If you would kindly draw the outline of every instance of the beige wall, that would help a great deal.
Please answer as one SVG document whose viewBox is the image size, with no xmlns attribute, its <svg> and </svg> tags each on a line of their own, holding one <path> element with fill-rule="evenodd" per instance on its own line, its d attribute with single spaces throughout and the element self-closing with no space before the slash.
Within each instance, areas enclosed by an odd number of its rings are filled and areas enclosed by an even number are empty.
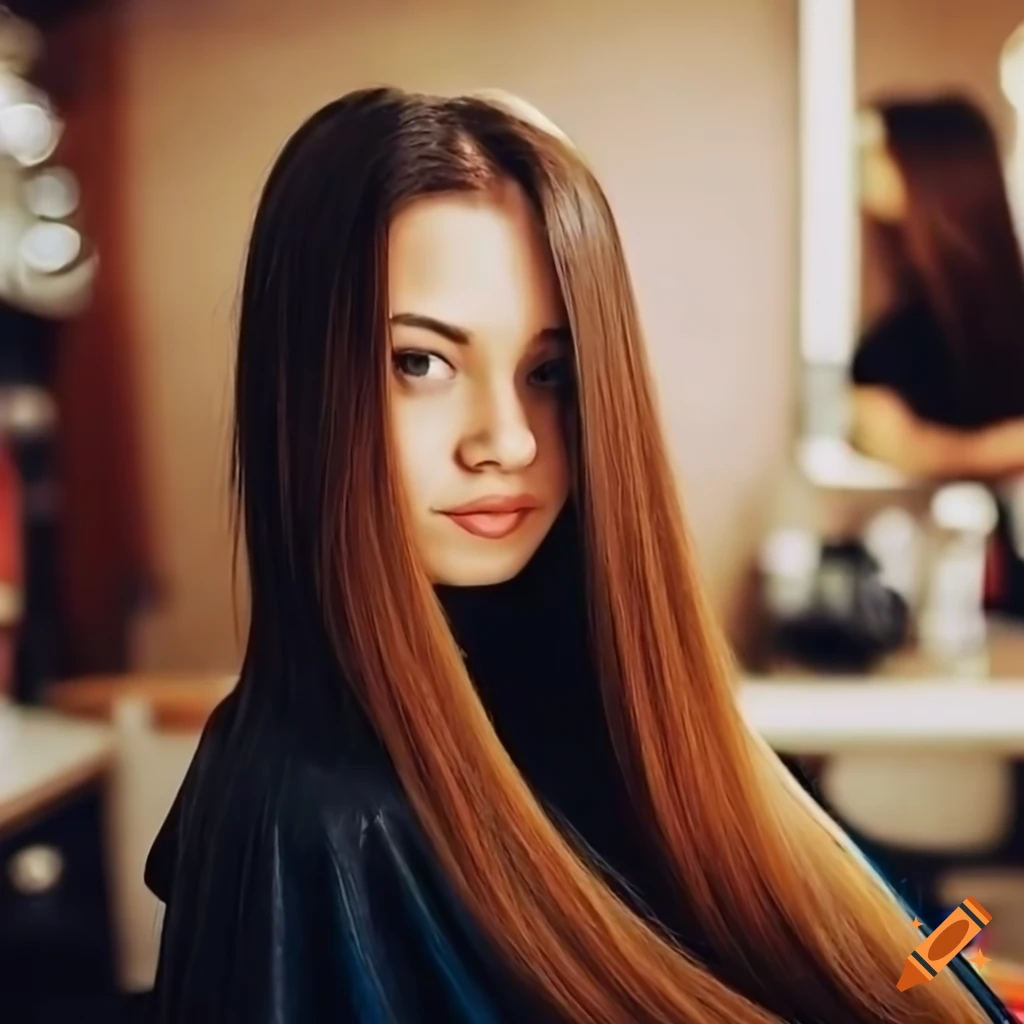
<svg viewBox="0 0 1024 1024">
<path fill-rule="evenodd" d="M 1008 155 L 1016 134 L 1015 116 L 1001 89 L 999 68 L 1002 49 L 1016 27 L 1024 21 L 1023 0 L 978 0 L 970 5 L 963 0 L 856 0 L 856 89 L 859 102 L 867 103 L 881 96 L 926 94 L 948 90 L 965 92 L 981 104 L 993 122 Z M 872 261 L 870 249 L 863 249 L 861 318 L 868 323 L 891 305 L 892 297 L 884 271 Z"/>
<path fill-rule="evenodd" d="M 234 666 L 238 651 L 231 609 L 225 500 L 232 315 L 244 238 L 262 178 L 283 138 L 315 107 L 350 88 L 382 82 L 441 92 L 495 84 L 522 93 L 559 121 L 589 154 L 612 199 L 627 243 L 664 402 L 666 423 L 705 567 L 720 607 L 728 605 L 755 543 L 760 501 L 787 452 L 791 423 L 796 310 L 796 13 L 794 0 L 519 0 L 515 3 L 472 0 L 377 1 L 134 0 L 125 13 L 124 40 L 128 55 L 127 193 L 133 315 L 141 350 L 145 443 L 158 518 L 157 538 L 172 589 L 170 602 L 141 630 L 137 660 L 142 667 L 225 669 Z"/>
<path fill-rule="evenodd" d="M 1005 138 L 1013 128 L 1012 110 L 1004 98 L 999 82 L 999 60 L 1001 49 L 1015 28 L 1024 21 L 1024 3 L 1017 0 L 856 0 L 858 49 L 857 72 L 859 96 L 865 100 L 887 92 L 965 89 L 984 105 Z"/>
</svg>

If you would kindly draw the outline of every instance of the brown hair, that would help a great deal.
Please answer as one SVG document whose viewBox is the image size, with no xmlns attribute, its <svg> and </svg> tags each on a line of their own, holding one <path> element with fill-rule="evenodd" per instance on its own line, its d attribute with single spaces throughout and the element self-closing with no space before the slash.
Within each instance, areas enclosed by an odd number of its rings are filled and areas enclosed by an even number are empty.
<svg viewBox="0 0 1024 1024">
<path fill-rule="evenodd" d="M 886 148 L 903 178 L 907 204 L 904 218 L 896 225 L 869 224 L 872 249 L 884 259 L 904 300 L 924 298 L 941 328 L 948 348 L 935 356 L 951 365 L 960 408 L 958 414 L 965 423 L 980 425 L 1024 414 L 1024 262 L 1012 215 L 998 141 L 986 116 L 974 102 L 957 94 L 923 99 L 882 99 L 873 104 L 883 123 Z"/>
<path fill-rule="evenodd" d="M 948 972 L 905 995 L 894 984 L 916 934 L 895 900 L 742 720 L 732 693 L 732 665 L 700 589 L 658 420 L 623 251 L 607 201 L 584 161 L 564 138 L 494 97 L 441 99 L 377 88 L 348 95 L 317 112 L 288 142 L 270 175 L 257 215 L 245 273 L 237 373 L 236 478 L 247 542 L 253 613 L 245 668 L 282 702 L 304 703 L 320 675 L 289 670 L 317 649 L 327 652 L 387 754 L 450 880 L 481 926 L 537 992 L 570 1021 L 765 1024 L 784 1019 L 958 1024 L 985 1019 Z M 499 741 L 471 683 L 410 536 L 389 426 L 386 280 L 388 224 L 398 207 L 424 195 L 487 187 L 502 178 L 516 180 L 530 198 L 547 233 L 571 326 L 577 358 L 577 494 L 596 656 L 622 763 L 659 847 L 737 987 L 731 988 L 630 911 L 576 854 L 538 804 Z"/>
</svg>

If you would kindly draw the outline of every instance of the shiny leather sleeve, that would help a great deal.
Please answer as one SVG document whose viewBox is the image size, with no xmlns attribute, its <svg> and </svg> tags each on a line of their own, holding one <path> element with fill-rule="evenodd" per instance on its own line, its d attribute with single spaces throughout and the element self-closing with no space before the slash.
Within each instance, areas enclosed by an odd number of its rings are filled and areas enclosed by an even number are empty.
<svg viewBox="0 0 1024 1024">
<path fill-rule="evenodd" d="M 401 806 L 376 780 L 322 772 L 277 760 L 228 770 L 222 757 L 212 764 L 202 746 L 147 864 L 147 883 L 166 904 L 154 1002 L 158 1024 L 304 1024 L 323 1021 L 364 1024 L 416 1024 L 441 1021 L 463 1024 L 542 1020 L 479 937 L 445 886 L 442 875 Z"/>
<path fill-rule="evenodd" d="M 229 743 L 215 721 L 202 742 L 147 863 L 146 883 L 166 905 L 154 999 L 154 1024 L 548 1024 L 553 1019 L 508 972 L 452 893 L 398 791 L 384 772 L 320 763 L 303 751 L 254 738 Z M 1013 1018 L 977 971 L 959 957 L 949 966 L 995 1024 L 1013 1024 Z M 857 849 L 869 870 L 878 870 Z"/>
</svg>

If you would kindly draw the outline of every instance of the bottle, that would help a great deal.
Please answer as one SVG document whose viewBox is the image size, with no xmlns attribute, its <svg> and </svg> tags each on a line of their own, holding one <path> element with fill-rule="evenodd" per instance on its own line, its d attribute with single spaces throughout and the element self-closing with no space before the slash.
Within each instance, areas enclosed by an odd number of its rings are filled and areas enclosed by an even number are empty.
<svg viewBox="0 0 1024 1024">
<path fill-rule="evenodd" d="M 931 504 L 931 516 L 934 534 L 925 601 L 921 616 L 920 633 L 922 648 L 941 667 L 957 675 L 982 676 L 988 673 L 987 642 L 984 603 L 985 575 L 988 539 L 997 522 L 997 506 L 990 492 L 980 484 L 958 483 L 942 487 L 934 495 Z"/>
<path fill-rule="evenodd" d="M 812 601 L 815 583 L 815 575 L 821 562 L 821 540 L 810 531 L 793 527 L 776 529 L 762 543 L 759 555 L 763 606 L 774 620 L 787 620 L 805 611 Z"/>
<path fill-rule="evenodd" d="M 866 525 L 863 532 L 864 546 L 878 564 L 881 582 L 904 599 L 909 607 L 917 607 L 920 585 L 920 531 L 914 516 L 905 509 L 898 506 L 890 506 L 877 513 Z"/>
</svg>

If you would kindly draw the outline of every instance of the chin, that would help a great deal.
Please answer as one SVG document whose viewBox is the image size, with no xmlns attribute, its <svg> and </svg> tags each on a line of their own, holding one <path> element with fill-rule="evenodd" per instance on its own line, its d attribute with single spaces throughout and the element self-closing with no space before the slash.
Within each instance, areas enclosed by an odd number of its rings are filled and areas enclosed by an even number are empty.
<svg viewBox="0 0 1024 1024">
<path fill-rule="evenodd" d="M 540 544 L 524 548 L 518 545 L 515 550 L 474 553 L 466 552 L 432 559 L 429 568 L 431 579 L 435 584 L 451 586 L 487 586 L 505 582 L 515 577 L 523 570 Z"/>
</svg>

